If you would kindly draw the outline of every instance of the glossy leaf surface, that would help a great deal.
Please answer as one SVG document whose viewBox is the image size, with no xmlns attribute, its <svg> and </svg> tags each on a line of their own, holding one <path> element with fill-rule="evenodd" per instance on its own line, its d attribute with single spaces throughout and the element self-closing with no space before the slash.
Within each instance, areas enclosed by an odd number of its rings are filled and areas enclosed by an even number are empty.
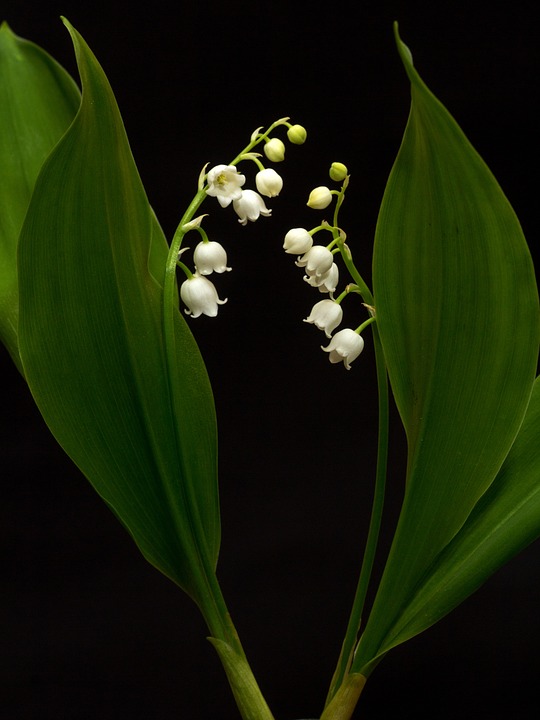
<svg viewBox="0 0 540 720">
<path fill-rule="evenodd" d="M 5 22 L 0 27 L 0 341 L 4 343 L 19 367 L 17 332 L 18 316 L 18 296 L 16 254 L 19 235 L 38 173 L 46 157 L 71 123 L 79 106 L 80 94 L 76 85 L 67 72 L 44 51 L 32 43 L 16 36 Z"/>
<path fill-rule="evenodd" d="M 101 67 L 80 35 L 66 22 L 73 38 L 83 89 L 81 107 L 71 127 L 50 156 L 38 179 L 20 240 L 20 349 L 27 380 L 41 412 L 58 441 L 129 530 L 147 559 L 200 602 L 206 591 L 206 578 L 217 562 L 220 534 L 217 488 L 216 426 L 212 392 L 198 348 L 176 306 L 174 310 L 174 354 L 167 353 L 163 343 L 162 288 L 157 268 L 164 268 L 168 248 L 162 232 L 152 212 L 135 165 L 114 96 Z M 148 268 L 151 247 L 152 273 Z"/>
<path fill-rule="evenodd" d="M 411 111 L 401 147 L 387 185 L 377 225 L 374 258 L 374 292 L 378 323 L 394 394 L 408 438 L 408 463 L 404 502 L 386 569 L 353 668 L 370 672 L 367 664 L 389 645 L 418 588 L 435 569 L 438 557 L 462 528 L 478 502 L 493 481 L 519 430 L 531 393 L 538 353 L 538 296 L 531 258 L 516 216 L 495 179 L 448 112 L 425 85 L 414 68 L 407 47 L 397 38 L 399 52 L 412 85 Z M 475 589 L 477 582 L 463 582 L 454 605 Z M 507 538 L 497 552 L 502 563 L 508 556 Z M 410 635 L 421 629 L 411 622 Z M 522 546 L 517 538 L 514 553 Z"/>
<path fill-rule="evenodd" d="M 436 560 L 393 630 L 394 636 L 386 643 L 385 648 L 399 644 L 432 624 L 460 603 L 462 599 L 476 589 L 492 574 L 518 552 L 540 536 L 540 379 L 537 379 L 522 427 L 494 482 L 478 503 L 462 528 Z"/>
</svg>

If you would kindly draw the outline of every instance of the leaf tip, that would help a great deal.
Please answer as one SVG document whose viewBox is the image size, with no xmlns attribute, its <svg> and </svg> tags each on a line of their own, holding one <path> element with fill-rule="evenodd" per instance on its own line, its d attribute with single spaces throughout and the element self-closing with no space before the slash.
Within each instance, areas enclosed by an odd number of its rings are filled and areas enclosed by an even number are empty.
<svg viewBox="0 0 540 720">
<path fill-rule="evenodd" d="M 413 58 L 412 53 L 408 46 L 401 40 L 399 33 L 399 25 L 397 21 L 394 21 L 393 26 L 396 45 L 402 61 L 408 74 L 414 66 Z"/>
<path fill-rule="evenodd" d="M 75 28 L 65 16 L 61 15 L 60 18 L 62 22 L 70 34 L 71 37 L 73 42 L 75 43 L 77 38 L 79 34 Z"/>
<path fill-rule="evenodd" d="M 2 20 L 0 23 L 0 37 L 5 37 L 7 41 L 12 38 L 16 39 L 16 35 L 11 29 L 11 28 L 6 20 Z"/>
</svg>

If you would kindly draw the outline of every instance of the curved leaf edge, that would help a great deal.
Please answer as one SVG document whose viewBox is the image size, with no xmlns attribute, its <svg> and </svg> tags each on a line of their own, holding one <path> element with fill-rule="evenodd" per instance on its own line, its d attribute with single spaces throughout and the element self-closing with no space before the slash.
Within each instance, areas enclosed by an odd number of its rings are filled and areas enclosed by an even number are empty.
<svg viewBox="0 0 540 720">
<path fill-rule="evenodd" d="M 143 547 L 137 538 L 137 534 L 115 506 L 92 482 L 94 487 L 105 502 L 133 538 L 144 556 L 148 561 L 186 591 L 199 602 L 201 597 L 195 597 L 200 594 L 191 590 L 173 568 L 167 569 L 167 563 L 160 559 L 147 548 Z M 154 285 L 155 289 L 162 288 L 162 284 L 157 276 L 158 258 L 166 256 L 168 246 L 155 215 L 148 204 L 149 220 L 148 225 L 152 227 L 151 237 L 147 257 L 147 269 Z M 196 360 L 202 360 L 190 331 L 179 312 L 175 328 L 180 332 L 184 342 L 178 343 L 186 353 L 190 348 L 195 355 L 189 362 L 194 365 Z M 219 548 L 219 510 L 216 510 L 213 523 L 214 529 L 211 533 L 214 539 L 208 544 L 206 552 L 202 547 L 199 555 L 212 558 L 212 564 L 215 570 Z M 72 37 L 79 67 L 81 71 L 81 47 L 88 47 L 80 35 L 66 19 L 62 19 Z M 61 144 L 70 134 L 82 110 L 83 100 L 77 114 L 61 140 L 50 154 L 42 166 L 39 177 L 43 176 L 52 157 Z M 88 478 L 88 474 L 73 457 L 75 463 Z M 204 375 L 202 381 L 210 388 L 208 377 Z M 207 545 L 205 538 L 200 542 L 203 546 Z M 187 340 L 189 346 L 186 350 L 185 344 Z M 94 57 L 89 49 L 87 51 Z M 96 65 L 100 67 L 96 60 Z"/>
<path fill-rule="evenodd" d="M 368 655 L 364 657 L 365 664 L 359 663 L 355 664 L 354 669 L 368 675 L 390 649 L 421 632 L 449 612 L 479 587 L 494 572 L 524 547 L 534 541 L 540 531 L 540 520 L 527 536 L 519 541 L 498 563 L 494 564 L 488 575 L 477 578 L 476 584 L 464 595 L 441 613 L 432 621 L 427 621 L 424 627 L 411 631 L 405 636 L 407 629 L 403 627 L 403 636 L 396 637 L 395 632 L 396 625 L 400 626 L 398 620 L 390 626 L 391 637 L 383 639 L 375 656 L 370 661 Z M 489 500 L 497 491 L 499 472 L 495 472 L 491 481 L 485 488 L 476 501 L 465 521 L 457 530 L 446 546 L 442 548 L 420 579 L 421 586 L 416 591 L 413 587 L 414 599 L 438 567 L 439 563 L 452 556 L 456 549 L 465 544 L 466 539 L 470 536 L 472 527 L 478 527 L 484 515 L 480 511 L 488 504 Z M 394 23 L 394 30 L 398 50 L 411 84 L 419 87 L 431 97 L 440 107 L 444 108 L 443 104 L 434 96 L 415 70 L 412 63 L 412 54 L 407 46 L 401 41 L 398 31 L 398 24 Z M 520 437 L 520 427 L 525 416 L 521 414 L 521 420 L 517 423 L 515 434 L 510 440 L 510 445 L 506 457 L 510 455 L 513 447 Z M 409 602 L 404 602 L 402 614 L 408 614 Z M 531 361 L 531 391 L 534 378 L 534 369 Z M 506 466 L 506 460 L 502 458 L 500 471 Z M 537 338 L 539 324 L 537 319 L 535 333 Z M 483 165 L 489 170 L 483 159 L 478 156 Z M 523 412 L 527 412 L 526 396 Z M 398 408 L 403 421 L 404 417 L 398 403 Z M 526 507 L 526 502 L 522 502 L 519 507 Z M 409 630 L 412 620 L 408 620 Z M 469 142 L 470 147 L 478 154 Z M 489 540 L 485 539 L 486 547 Z M 419 608 L 418 615 L 423 611 Z M 516 512 L 510 514 L 515 516 Z"/>
<path fill-rule="evenodd" d="M 523 423 L 514 443 L 494 481 L 478 502 L 465 523 L 453 539 L 437 556 L 419 583 L 411 600 L 392 629 L 391 635 L 382 642 L 379 653 L 362 671 L 369 672 L 392 649 L 423 632 L 442 619 L 484 585 L 490 577 L 528 546 L 540 538 L 540 376 L 535 382 L 532 397 Z"/>
<path fill-rule="evenodd" d="M 19 313 L 18 302 L 17 253 L 18 241 L 23 222 L 22 218 L 17 234 L 10 239 L 5 237 L 1 240 L 3 244 L 2 250 L 6 264 L 13 267 L 13 276 L 9 287 L 4 286 L 0 294 L 0 341 L 4 344 L 20 374 L 24 377 L 24 371 L 19 351 L 18 332 L 18 317 Z M 24 54 L 40 60 L 52 77 L 56 78 L 58 89 L 66 96 L 66 103 L 73 103 L 73 117 L 76 113 L 76 107 L 80 102 L 80 91 L 74 79 L 58 61 L 45 50 L 34 42 L 15 33 L 5 19 L 0 24 L 0 55 L 2 48 L 15 52 L 20 55 Z M 41 160 L 41 167 L 69 128 L 69 122 L 48 152 Z M 34 174 L 30 178 L 27 167 L 24 176 L 26 181 L 35 181 L 39 172 Z M 28 198 L 28 205 L 31 198 L 31 193 Z"/>
</svg>

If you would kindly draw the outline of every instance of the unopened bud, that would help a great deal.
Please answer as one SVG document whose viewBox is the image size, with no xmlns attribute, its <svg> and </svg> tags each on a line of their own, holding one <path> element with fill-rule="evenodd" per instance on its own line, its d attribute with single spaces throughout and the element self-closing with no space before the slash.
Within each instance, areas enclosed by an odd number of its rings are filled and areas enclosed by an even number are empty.
<svg viewBox="0 0 540 720">
<path fill-rule="evenodd" d="M 312 190 L 309 197 L 307 204 L 310 208 L 314 209 L 318 209 L 322 210 L 329 206 L 332 200 L 332 196 L 331 192 L 328 187 L 324 186 L 319 186 Z"/>
<path fill-rule="evenodd" d="M 337 182 L 343 181 L 348 174 L 348 170 L 346 166 L 342 163 L 337 162 L 333 162 L 330 168 L 329 173 L 331 179 Z"/>
<path fill-rule="evenodd" d="M 307 133 L 306 129 L 302 126 L 297 124 L 290 127 L 287 132 L 287 137 L 291 143 L 301 145 L 306 141 Z"/>
<path fill-rule="evenodd" d="M 283 186 L 283 181 L 280 175 L 276 171 L 271 168 L 266 168 L 257 173 L 255 180 L 258 192 L 262 195 L 272 198 L 278 196 Z"/>
<path fill-rule="evenodd" d="M 266 156 L 270 161 L 275 162 L 280 162 L 284 160 L 285 154 L 285 145 L 280 139 L 276 138 L 271 138 L 264 146 L 264 152 Z"/>
</svg>

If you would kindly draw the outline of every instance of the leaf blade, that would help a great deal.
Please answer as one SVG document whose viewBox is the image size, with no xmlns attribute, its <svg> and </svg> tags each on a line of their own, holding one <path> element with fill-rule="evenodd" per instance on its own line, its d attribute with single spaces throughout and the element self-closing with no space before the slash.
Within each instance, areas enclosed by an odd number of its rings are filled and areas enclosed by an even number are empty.
<svg viewBox="0 0 540 720">
<path fill-rule="evenodd" d="M 212 392 L 199 350 L 177 308 L 174 320 L 178 351 L 174 371 L 178 372 L 183 404 L 172 405 L 162 332 L 162 288 L 154 276 L 159 257 L 168 254 L 165 238 L 152 212 L 137 171 L 114 96 L 102 69 L 81 36 L 66 22 L 75 47 L 83 88 L 81 107 L 71 127 L 47 161 L 39 177 L 20 241 L 21 353 L 28 382 L 39 407 L 54 435 L 131 533 L 146 558 L 198 600 L 204 592 L 205 576 L 216 564 L 220 532 L 217 487 L 217 438 Z M 149 270 L 150 255 L 154 274 Z"/>
<path fill-rule="evenodd" d="M 494 177 L 448 112 L 423 83 L 413 66 L 411 54 L 399 38 L 396 27 L 396 42 L 411 83 L 411 111 L 400 150 L 389 179 L 377 224 L 374 257 L 374 289 L 377 319 L 393 390 L 408 439 L 407 483 L 402 510 L 384 575 L 355 662 L 355 670 L 376 657 L 434 559 L 454 537 L 493 480 L 513 442 L 529 401 L 538 355 L 538 297 L 531 258 L 517 218 Z"/>
<path fill-rule="evenodd" d="M 382 653 L 414 636 L 439 620 L 479 587 L 499 568 L 540 536 L 540 412 L 540 377 L 535 382 L 533 392 L 522 427 L 496 478 L 476 506 L 459 532 L 437 558 L 394 629 L 394 636 L 382 649 Z"/>
<path fill-rule="evenodd" d="M 18 292 L 16 251 L 18 238 L 38 173 L 44 160 L 70 124 L 79 106 L 80 94 L 75 82 L 57 62 L 36 45 L 15 35 L 5 22 L 0 27 L 0 166 L 3 170 L 0 174 L 0 339 L 6 346 L 17 366 L 21 369 L 18 348 L 17 330 L 18 320 Z"/>
</svg>

